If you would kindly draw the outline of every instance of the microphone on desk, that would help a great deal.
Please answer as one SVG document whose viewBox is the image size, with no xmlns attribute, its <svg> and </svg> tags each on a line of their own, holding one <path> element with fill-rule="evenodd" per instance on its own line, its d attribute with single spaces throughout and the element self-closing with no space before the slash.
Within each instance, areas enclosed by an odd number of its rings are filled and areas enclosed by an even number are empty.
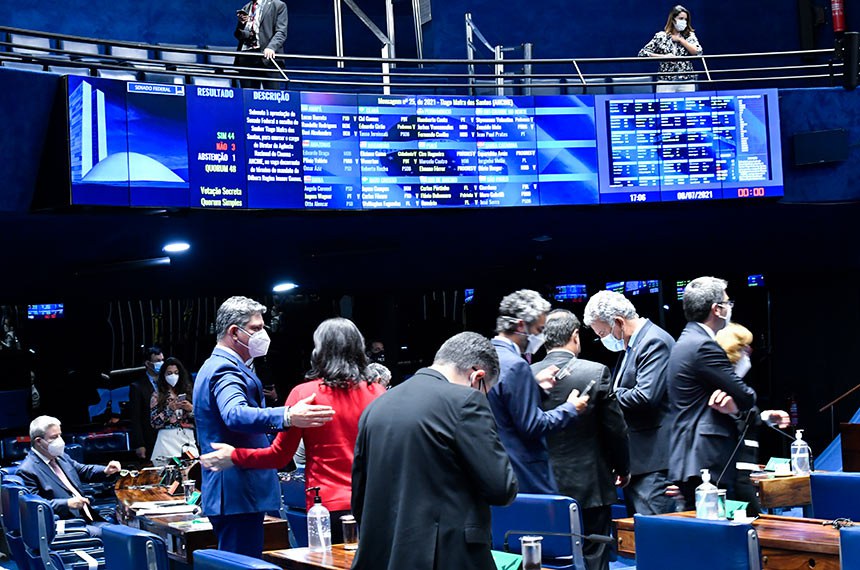
<svg viewBox="0 0 860 570">
<path fill-rule="evenodd" d="M 795 438 L 788 434 L 784 432 L 769 422 L 766 422 L 766 425 L 773 430 L 781 435 L 785 437 L 793 442 Z"/>
<path fill-rule="evenodd" d="M 579 538 L 592 542 L 604 544 L 610 544 L 615 542 L 615 538 L 607 535 L 593 534 L 585 535 L 577 533 L 571 532 L 566 533 L 562 532 L 540 531 L 530 530 L 509 530 L 504 534 L 503 547 L 505 552 L 510 552 L 508 540 L 511 534 L 550 536 L 572 537 Z"/>
<path fill-rule="evenodd" d="M 718 487 L 721 480 L 734 459 L 749 430 L 752 422 L 751 421 L 755 413 L 755 408 L 752 408 L 747 411 L 744 421 L 744 427 L 734 449 L 722 470 L 714 485 Z"/>
</svg>

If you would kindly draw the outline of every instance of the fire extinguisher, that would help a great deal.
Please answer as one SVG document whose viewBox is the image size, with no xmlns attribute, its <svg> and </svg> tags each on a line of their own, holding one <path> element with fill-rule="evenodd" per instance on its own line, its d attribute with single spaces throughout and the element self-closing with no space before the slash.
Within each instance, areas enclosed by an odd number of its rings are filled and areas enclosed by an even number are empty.
<svg viewBox="0 0 860 570">
<path fill-rule="evenodd" d="M 845 23 L 844 0 L 831 0 L 831 7 L 833 31 L 836 33 L 840 33 L 845 31 Z"/>
</svg>

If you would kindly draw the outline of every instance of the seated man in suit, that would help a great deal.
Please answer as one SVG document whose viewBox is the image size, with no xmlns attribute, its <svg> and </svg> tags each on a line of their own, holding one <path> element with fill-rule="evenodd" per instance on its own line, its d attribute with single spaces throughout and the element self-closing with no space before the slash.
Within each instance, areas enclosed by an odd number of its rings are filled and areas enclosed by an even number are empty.
<svg viewBox="0 0 860 570">
<path fill-rule="evenodd" d="M 30 423 L 31 450 L 20 466 L 17 475 L 23 479 L 28 492 L 35 494 L 49 501 L 55 514 L 61 519 L 81 518 L 88 523 L 90 534 L 94 536 L 100 536 L 99 526 L 108 522 L 100 514 L 89 507 L 90 500 L 81 493 L 82 481 L 89 482 L 103 481 L 122 470 L 118 461 L 111 461 L 107 466 L 87 465 L 79 463 L 66 454 L 59 420 L 49 416 L 39 416 Z"/>
</svg>

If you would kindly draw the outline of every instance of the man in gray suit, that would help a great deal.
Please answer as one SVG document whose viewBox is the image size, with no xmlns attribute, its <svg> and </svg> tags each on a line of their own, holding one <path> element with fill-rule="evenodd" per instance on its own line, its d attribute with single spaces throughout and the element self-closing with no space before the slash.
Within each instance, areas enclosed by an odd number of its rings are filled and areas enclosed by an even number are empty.
<svg viewBox="0 0 860 570">
<path fill-rule="evenodd" d="M 249 67 L 262 69 L 258 76 L 279 79 L 279 73 L 275 72 L 273 62 L 277 53 L 284 53 L 284 44 L 287 37 L 288 18 L 287 5 L 281 0 L 252 0 L 237 11 L 237 24 L 233 35 L 239 41 L 238 50 L 243 53 L 235 58 L 235 66 L 240 67 Z M 242 88 L 260 88 L 262 81 L 250 79 L 240 79 Z M 281 88 L 280 84 L 270 83 L 263 83 L 262 87 Z M 252 72 L 242 71 L 242 75 L 248 75 Z"/>
<path fill-rule="evenodd" d="M 607 535 L 611 533 L 611 506 L 616 500 L 616 485 L 623 486 L 629 479 L 629 459 L 627 429 L 621 410 L 612 395 L 609 370 L 605 365 L 577 358 L 581 349 L 579 335 L 580 321 L 572 312 L 562 309 L 549 312 L 544 330 L 547 354 L 544 360 L 531 366 L 534 375 L 551 366 L 559 367 L 555 384 L 550 389 L 541 406 L 546 410 L 552 409 L 565 401 L 574 389 L 590 397 L 587 408 L 582 412 L 578 422 L 548 436 L 550 460 L 560 492 L 577 500 L 582 510 L 583 533 Z M 611 550 L 605 543 L 585 541 L 583 549 L 587 570 L 608 570 Z"/>
<path fill-rule="evenodd" d="M 633 304 L 620 293 L 604 290 L 591 297 L 585 308 L 584 319 L 609 351 L 624 353 L 613 379 L 614 391 L 628 426 L 631 452 L 630 463 L 631 481 L 624 491 L 629 511 L 644 514 L 662 514 L 674 511 L 674 501 L 665 494 L 670 482 L 668 478 L 670 416 L 667 389 L 667 365 L 674 340 L 669 334 L 649 320 L 639 316 Z"/>
<path fill-rule="evenodd" d="M 727 282 L 713 277 L 700 277 L 690 282 L 683 292 L 683 307 L 688 323 L 672 350 L 669 361 L 668 388 L 671 409 L 674 416 L 670 440 L 670 461 L 669 478 L 679 484 L 688 509 L 694 507 L 694 488 L 700 484 L 700 470 L 707 467 L 711 472 L 713 481 L 728 489 L 730 499 L 735 474 L 732 456 L 739 434 L 736 421 L 742 418 L 740 412 L 747 412 L 755 405 L 756 393 L 738 377 L 724 350 L 715 342 L 715 334 L 730 321 L 733 304 L 726 291 Z"/>
</svg>

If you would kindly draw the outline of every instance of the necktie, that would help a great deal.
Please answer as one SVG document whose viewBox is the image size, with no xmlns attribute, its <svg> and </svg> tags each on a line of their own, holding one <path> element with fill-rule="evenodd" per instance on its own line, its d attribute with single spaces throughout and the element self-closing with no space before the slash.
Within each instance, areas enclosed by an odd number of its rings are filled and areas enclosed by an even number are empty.
<svg viewBox="0 0 860 570">
<path fill-rule="evenodd" d="M 76 497 L 83 497 L 71 482 L 59 465 L 55 458 L 50 460 L 49 464 L 54 472 L 60 480 L 63 485 Z M 93 522 L 94 518 L 86 503 L 82 505 L 82 510 L 89 522 Z"/>
</svg>

